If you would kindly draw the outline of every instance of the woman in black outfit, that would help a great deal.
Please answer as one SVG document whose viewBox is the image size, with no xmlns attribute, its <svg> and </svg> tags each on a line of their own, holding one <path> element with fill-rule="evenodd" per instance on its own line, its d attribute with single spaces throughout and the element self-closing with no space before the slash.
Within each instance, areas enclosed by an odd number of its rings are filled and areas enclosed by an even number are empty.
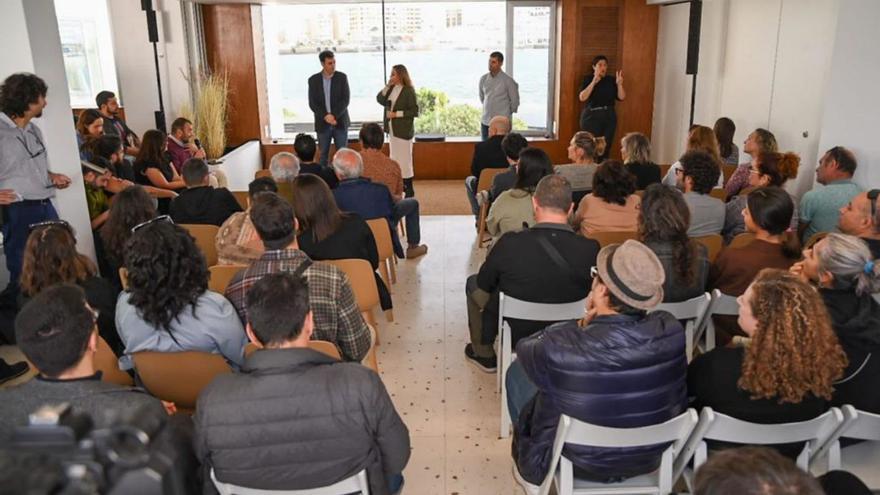
<svg viewBox="0 0 880 495">
<path fill-rule="evenodd" d="M 76 284 L 84 290 L 89 306 L 98 312 L 97 322 L 99 333 L 118 357 L 124 348 L 117 332 L 114 319 L 117 297 L 119 293 L 108 280 L 99 277 L 94 262 L 76 251 L 76 240 L 72 227 L 65 221 L 59 219 L 39 224 L 30 232 L 25 248 L 20 282 L 21 288 L 19 309 L 31 298 L 50 286 L 61 283 Z"/>
<path fill-rule="evenodd" d="M 599 161 L 608 157 L 614 136 L 616 125 L 615 101 L 625 101 L 626 94 L 623 85 L 623 70 L 618 70 L 615 76 L 607 75 L 608 65 L 608 58 L 603 55 L 597 55 L 591 63 L 593 72 L 585 77 L 578 96 L 580 102 L 586 102 L 580 117 L 580 130 L 589 132 L 596 136 L 604 136 L 608 145 Z"/>
<path fill-rule="evenodd" d="M 303 174 L 296 177 L 292 185 L 293 200 L 292 204 L 299 226 L 299 232 L 297 238 L 299 248 L 314 260 L 362 259 L 368 261 L 375 272 L 379 265 L 378 251 L 374 237 L 368 224 L 357 214 L 339 211 L 328 185 L 318 176 L 311 174 Z M 375 275 L 382 311 L 392 309 L 391 295 L 377 272 Z"/>
<path fill-rule="evenodd" d="M 842 378 L 836 382 L 832 402 L 835 406 L 850 404 L 860 410 L 873 413 L 880 413 L 880 390 L 876 387 L 880 379 L 880 306 L 872 296 L 880 290 L 880 260 L 874 260 L 865 242 L 854 236 L 832 233 L 809 249 L 804 250 L 804 260 L 792 266 L 791 271 L 816 284 L 831 318 L 832 325 L 850 362 Z"/>
<path fill-rule="evenodd" d="M 172 165 L 170 157 L 166 151 L 166 135 L 160 130 L 150 130 L 145 132 L 141 143 L 141 147 L 134 164 L 135 182 L 142 185 L 175 191 L 187 188 L 185 182 Z M 160 213 L 167 214 L 170 203 L 170 198 L 159 198 L 158 209 Z"/>
</svg>

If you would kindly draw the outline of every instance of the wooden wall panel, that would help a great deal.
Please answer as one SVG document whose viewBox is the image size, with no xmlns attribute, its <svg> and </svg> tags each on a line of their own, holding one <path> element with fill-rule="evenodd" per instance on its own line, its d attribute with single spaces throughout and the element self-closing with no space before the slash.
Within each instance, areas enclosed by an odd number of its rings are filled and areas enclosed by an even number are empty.
<svg viewBox="0 0 880 495">
<path fill-rule="evenodd" d="M 654 85 L 659 7 L 645 5 L 644 0 L 557 0 L 557 14 L 559 46 L 557 52 L 557 139 L 534 141 L 533 145 L 546 150 L 555 164 L 567 161 L 566 149 L 571 136 L 577 131 L 580 112 L 583 106 L 577 99 L 577 93 L 593 56 L 603 52 L 609 59 L 609 71 L 624 69 L 627 100 L 618 104 L 618 130 L 612 148 L 612 157 L 619 157 L 619 139 L 625 132 L 636 131 L 650 134 L 652 122 Z M 242 4 L 204 5 L 206 41 L 210 67 L 227 67 L 234 84 L 233 111 L 229 125 L 230 143 L 235 144 L 261 136 L 258 85 L 266 83 L 254 73 L 263 61 L 255 61 L 254 54 L 255 45 L 252 29 L 255 20 L 250 6 Z M 463 179 L 468 173 L 475 143 L 457 141 L 441 143 L 415 143 L 414 148 L 414 166 L 417 179 Z M 264 139 L 263 152 L 265 163 L 278 151 L 292 151 L 292 142 L 273 143 Z"/>
<path fill-rule="evenodd" d="M 247 4 L 214 4 L 202 6 L 207 61 L 210 69 L 215 73 L 227 73 L 229 80 L 229 121 L 227 125 L 227 146 L 236 146 L 253 139 L 260 139 L 261 133 L 254 50 L 254 38 L 251 14 L 251 6 Z"/>
</svg>

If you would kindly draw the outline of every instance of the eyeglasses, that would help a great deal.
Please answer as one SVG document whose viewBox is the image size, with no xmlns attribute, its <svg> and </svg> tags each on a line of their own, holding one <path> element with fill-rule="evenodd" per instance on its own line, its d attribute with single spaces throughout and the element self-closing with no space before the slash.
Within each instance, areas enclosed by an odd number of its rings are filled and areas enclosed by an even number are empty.
<svg viewBox="0 0 880 495">
<path fill-rule="evenodd" d="M 72 234 L 74 234 L 73 228 L 67 221 L 59 219 L 60 220 L 49 220 L 31 224 L 29 224 L 28 229 L 29 233 L 39 228 L 55 226 L 63 227 L 67 230 Z"/>
<path fill-rule="evenodd" d="M 131 233 L 134 233 L 138 230 L 149 225 L 156 223 L 162 222 L 171 224 L 175 224 L 172 219 L 169 215 L 160 215 L 160 216 L 133 226 L 130 230 Z"/>
<path fill-rule="evenodd" d="M 880 189 L 873 189 L 867 192 L 867 199 L 869 200 L 871 208 L 871 219 L 873 220 L 876 216 L 876 208 L 877 208 L 876 204 L 878 196 L 880 196 Z"/>
<path fill-rule="evenodd" d="M 29 155 L 31 159 L 38 157 L 46 151 L 45 145 L 44 144 L 36 133 L 29 129 L 27 132 L 32 135 L 33 135 L 39 147 L 39 149 L 35 152 L 31 151 L 27 143 L 27 141 L 20 136 L 17 136 L 18 141 L 21 143 Z"/>
</svg>

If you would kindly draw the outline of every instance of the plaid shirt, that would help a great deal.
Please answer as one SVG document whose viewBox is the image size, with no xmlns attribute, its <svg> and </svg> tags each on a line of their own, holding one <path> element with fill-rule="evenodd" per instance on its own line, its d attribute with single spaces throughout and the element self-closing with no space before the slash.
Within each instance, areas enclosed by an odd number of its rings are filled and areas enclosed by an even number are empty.
<svg viewBox="0 0 880 495">
<path fill-rule="evenodd" d="M 361 361 L 368 352 L 371 342 L 370 332 L 361 315 L 347 277 L 343 272 L 334 266 L 315 262 L 305 270 L 304 275 L 308 281 L 310 302 L 315 324 L 313 339 L 330 341 L 338 346 L 344 359 L 351 361 Z M 225 295 L 233 304 L 243 322 L 247 321 L 246 296 L 251 287 L 265 275 L 282 272 L 295 272 L 303 262 L 309 259 L 304 252 L 294 249 L 266 251 L 262 257 L 255 261 L 245 270 L 236 275 L 225 291 Z"/>
<path fill-rule="evenodd" d="M 403 196 L 403 184 L 402 175 L 399 164 L 384 154 L 380 151 L 372 149 L 362 149 L 361 154 L 363 161 L 363 170 L 362 177 L 368 178 L 375 183 L 379 183 L 386 186 L 395 198 Z"/>
</svg>

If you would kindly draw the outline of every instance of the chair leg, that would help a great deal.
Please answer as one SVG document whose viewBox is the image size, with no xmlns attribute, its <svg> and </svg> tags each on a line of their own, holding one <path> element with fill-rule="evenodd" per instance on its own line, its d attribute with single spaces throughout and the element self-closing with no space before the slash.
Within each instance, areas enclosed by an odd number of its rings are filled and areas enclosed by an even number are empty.
<svg viewBox="0 0 880 495">
<path fill-rule="evenodd" d="M 482 248 L 484 244 L 484 236 L 486 232 L 486 219 L 488 211 L 488 206 L 486 202 L 481 205 L 480 212 L 479 224 L 478 235 L 478 247 Z"/>
<path fill-rule="evenodd" d="M 389 322 L 393 322 L 394 320 L 393 310 L 391 309 L 384 311 L 386 319 Z"/>
<path fill-rule="evenodd" d="M 399 237 L 403 238 L 407 236 L 406 233 L 405 223 L 403 221 L 399 221 L 397 225 L 399 236 Z"/>
<path fill-rule="evenodd" d="M 398 283 L 397 282 L 396 269 L 396 257 L 392 257 L 393 260 L 394 258 L 394 262 L 389 262 L 391 283 L 394 284 Z"/>
<path fill-rule="evenodd" d="M 380 278 L 382 279 L 388 289 L 389 293 L 392 293 L 391 283 L 390 282 L 391 280 L 389 276 L 389 271 L 388 267 L 390 263 L 388 259 L 380 260 L 379 265 Z"/>
</svg>

